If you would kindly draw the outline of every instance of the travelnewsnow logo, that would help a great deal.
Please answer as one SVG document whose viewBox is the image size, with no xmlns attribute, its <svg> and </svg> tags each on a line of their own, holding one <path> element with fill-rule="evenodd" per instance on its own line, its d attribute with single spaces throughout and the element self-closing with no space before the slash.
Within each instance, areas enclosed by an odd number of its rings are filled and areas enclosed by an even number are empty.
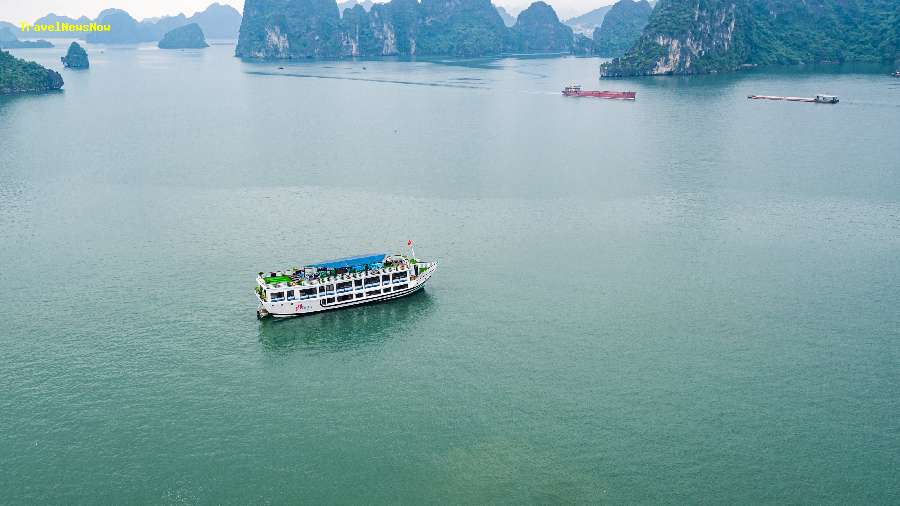
<svg viewBox="0 0 900 506">
<path fill-rule="evenodd" d="M 112 29 L 110 24 L 104 24 L 95 22 L 74 24 L 63 22 L 57 22 L 54 24 L 33 24 L 21 23 L 21 30 L 23 33 L 28 32 L 108 32 Z"/>
</svg>

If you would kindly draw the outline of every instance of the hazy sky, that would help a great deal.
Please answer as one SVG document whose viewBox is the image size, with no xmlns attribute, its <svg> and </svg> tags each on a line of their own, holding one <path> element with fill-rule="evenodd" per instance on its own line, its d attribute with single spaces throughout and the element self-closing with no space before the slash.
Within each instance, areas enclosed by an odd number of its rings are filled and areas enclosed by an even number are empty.
<svg viewBox="0 0 900 506">
<path fill-rule="evenodd" d="M 103 9 L 113 7 L 125 10 L 139 20 L 143 18 L 175 14 L 182 12 L 189 16 L 195 12 L 203 9 L 215 0 L 0 0 L 0 20 L 8 21 L 17 24 L 24 22 L 31 22 L 50 12 L 73 17 L 84 15 L 93 18 Z M 572 17 L 606 4 L 614 3 L 615 0 L 545 0 L 554 7 L 561 19 Z M 495 0 L 495 4 L 501 5 L 512 11 L 518 11 L 528 6 L 532 0 Z M 242 11 L 244 0 L 218 0 L 219 3 L 227 3 Z"/>
</svg>

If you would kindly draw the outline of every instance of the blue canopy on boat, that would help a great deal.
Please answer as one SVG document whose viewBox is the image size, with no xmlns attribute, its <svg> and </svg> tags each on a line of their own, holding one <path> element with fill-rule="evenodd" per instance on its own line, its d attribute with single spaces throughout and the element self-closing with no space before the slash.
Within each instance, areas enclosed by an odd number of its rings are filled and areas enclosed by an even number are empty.
<svg viewBox="0 0 900 506">
<path fill-rule="evenodd" d="M 319 269 L 330 269 L 347 268 L 357 270 L 362 270 L 368 264 L 370 268 L 376 268 L 376 264 L 382 263 L 386 255 L 384 252 L 377 254 L 372 254 L 357 256 L 325 261 L 309 265 L 306 267 L 313 267 Z"/>
</svg>

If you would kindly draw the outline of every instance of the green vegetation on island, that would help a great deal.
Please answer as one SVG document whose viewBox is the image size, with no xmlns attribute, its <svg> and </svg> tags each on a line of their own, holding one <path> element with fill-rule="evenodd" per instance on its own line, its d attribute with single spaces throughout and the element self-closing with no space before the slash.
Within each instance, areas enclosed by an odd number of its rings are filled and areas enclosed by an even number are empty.
<svg viewBox="0 0 900 506">
<path fill-rule="evenodd" d="M 499 14 L 489 0 L 423 0 L 420 5 L 420 20 L 416 22 L 419 35 L 417 42 L 417 54 L 430 55 L 445 55 L 459 57 L 475 57 L 501 53 L 503 49 L 504 39 L 508 30 Z"/>
<path fill-rule="evenodd" d="M 552 8 L 543 2 L 537 2 L 521 14 L 512 29 L 506 26 L 496 8 L 487 0 L 392 0 L 386 3 L 373 5 L 368 11 L 360 4 L 346 9 L 340 17 L 335 0 L 311 0 L 300 2 L 289 0 L 247 0 L 235 55 L 247 58 L 304 58 L 358 56 L 438 56 L 471 57 L 496 56 L 506 52 L 560 52 L 573 50 L 574 40 L 571 30 L 560 22 Z"/>
<path fill-rule="evenodd" d="M 625 55 L 603 66 L 600 74 L 611 77 L 639 75 L 686 74 L 732 71 L 749 65 L 893 61 L 900 51 L 900 3 L 896 0 L 809 0 L 802 2 L 779 0 L 660 0 L 639 40 Z"/>
<path fill-rule="evenodd" d="M 573 44 L 573 32 L 570 27 L 560 22 L 553 8 L 543 1 L 536 1 L 520 13 L 515 24 L 509 31 L 507 50 L 515 52 L 568 52 L 572 50 Z"/>
<path fill-rule="evenodd" d="M 89 62 L 87 52 L 76 42 L 72 42 L 69 47 L 66 56 L 60 58 L 66 68 L 81 69 L 85 69 L 89 68 Z"/>
<path fill-rule="evenodd" d="M 199 49 L 208 47 L 202 30 L 196 22 L 170 30 L 165 34 L 162 40 L 158 43 L 158 47 L 162 49 Z"/>
<path fill-rule="evenodd" d="M 52 70 L 47 69 L 36 63 L 23 60 L 14 57 L 6 51 L 0 50 L 0 95 L 6 94 L 29 93 L 42 92 L 60 89 L 64 83 L 60 74 Z"/>
<path fill-rule="evenodd" d="M 597 27 L 593 33 L 594 53 L 603 57 L 614 57 L 621 56 L 634 45 L 641 35 L 648 22 L 651 13 L 653 9 L 646 0 L 635 1 L 631 0 L 621 0 L 614 4 L 604 18 L 601 26 Z"/>
</svg>

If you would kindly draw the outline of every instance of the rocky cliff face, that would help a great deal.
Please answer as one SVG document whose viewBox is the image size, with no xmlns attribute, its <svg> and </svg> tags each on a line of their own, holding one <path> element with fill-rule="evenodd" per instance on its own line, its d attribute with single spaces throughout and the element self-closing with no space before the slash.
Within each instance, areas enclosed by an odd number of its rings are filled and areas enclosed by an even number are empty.
<svg viewBox="0 0 900 506">
<path fill-rule="evenodd" d="M 89 62 L 87 52 L 76 42 L 72 42 L 69 47 L 66 56 L 60 58 L 66 68 L 83 69 L 89 68 Z"/>
<path fill-rule="evenodd" d="M 236 55 L 250 58 L 287 58 L 391 55 L 476 57 L 499 55 L 506 49 L 566 51 L 573 47 L 572 31 L 560 23 L 551 8 L 541 2 L 525 18 L 515 37 L 511 37 L 515 29 L 508 29 L 489 0 L 402 0 L 373 5 L 368 12 L 361 4 L 345 9 L 342 16 L 337 16 L 335 0 L 247 0 Z"/>
<path fill-rule="evenodd" d="M 442 55 L 466 57 L 500 54 L 506 29 L 499 15 L 488 0 L 424 0 L 421 4 L 414 0 L 393 0 L 386 4 L 375 4 L 368 13 L 360 6 L 345 10 L 343 16 L 342 55 L 362 56 L 385 55 L 398 55 L 413 56 Z"/>
<path fill-rule="evenodd" d="M 510 31 L 508 46 L 509 50 L 520 52 L 569 52 L 573 46 L 573 32 L 570 27 L 560 22 L 553 8 L 541 0 L 533 3 L 526 9 L 520 13 L 515 24 Z"/>
<path fill-rule="evenodd" d="M 638 42 L 625 56 L 614 60 L 602 68 L 601 74 L 607 76 L 683 74 L 729 71 L 748 65 L 815 63 L 886 60 L 896 53 L 900 3 L 893 0 L 660 0 Z"/>
<path fill-rule="evenodd" d="M 420 6 L 416 0 L 394 0 L 385 4 L 374 4 L 367 13 L 363 5 L 357 5 L 344 11 L 342 22 L 342 56 L 381 56 L 394 55 L 413 56 L 421 53 L 418 42 L 421 20 Z"/>
<path fill-rule="evenodd" d="M 42 92 L 60 89 L 63 85 L 63 79 L 59 73 L 45 68 L 36 63 L 23 60 L 14 57 L 7 52 L 0 50 L 0 95 L 6 94 L 29 93 Z"/>
<path fill-rule="evenodd" d="M 335 0 L 246 0 L 236 52 L 236 56 L 252 58 L 303 58 L 336 56 L 340 53 L 341 41 L 340 25 L 341 21 Z"/>
<path fill-rule="evenodd" d="M 167 32 L 157 46 L 162 49 L 200 49 L 208 47 L 202 30 L 198 24 L 194 23 L 190 23 Z"/>
<path fill-rule="evenodd" d="M 598 55 L 604 57 L 614 57 L 621 56 L 637 42 L 649 20 L 652 8 L 646 0 L 635 1 L 631 0 L 620 0 L 609 11 L 604 18 L 601 26 L 595 29 L 593 34 L 594 46 L 594 52 Z"/>
</svg>

